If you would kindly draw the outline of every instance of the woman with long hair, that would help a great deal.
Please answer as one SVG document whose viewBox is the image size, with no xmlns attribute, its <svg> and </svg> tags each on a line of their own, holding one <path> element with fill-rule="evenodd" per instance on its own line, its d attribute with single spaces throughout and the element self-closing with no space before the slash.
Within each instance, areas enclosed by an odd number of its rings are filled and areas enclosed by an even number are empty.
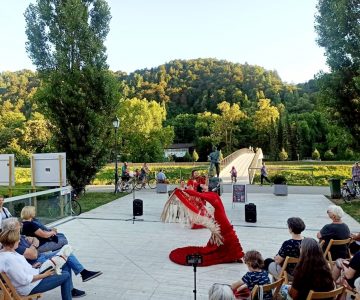
<svg viewBox="0 0 360 300">
<path fill-rule="evenodd" d="M 294 278 L 288 294 L 295 300 L 301 300 L 306 299 L 310 289 L 319 292 L 331 291 L 335 287 L 330 269 L 323 255 L 323 253 L 317 241 L 311 238 L 306 238 L 301 242 L 300 259 L 294 271 Z"/>
</svg>

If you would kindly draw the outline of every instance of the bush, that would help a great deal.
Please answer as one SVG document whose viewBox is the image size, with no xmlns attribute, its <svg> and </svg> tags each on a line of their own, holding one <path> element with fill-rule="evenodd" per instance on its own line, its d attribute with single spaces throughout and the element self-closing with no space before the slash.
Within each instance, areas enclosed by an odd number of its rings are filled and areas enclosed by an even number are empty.
<svg viewBox="0 0 360 300">
<path fill-rule="evenodd" d="M 282 149 L 279 153 L 279 159 L 282 161 L 284 161 L 288 159 L 288 154 L 283 147 Z"/>
<path fill-rule="evenodd" d="M 183 158 L 183 161 L 186 162 L 191 162 L 192 160 L 192 158 L 190 154 L 188 153 L 190 152 L 186 152 Z"/>
<path fill-rule="evenodd" d="M 327 150 L 324 154 L 324 158 L 327 160 L 333 160 L 335 156 L 331 149 Z"/>
<path fill-rule="evenodd" d="M 197 162 L 199 160 L 199 156 L 195 148 L 192 154 L 192 158 L 194 162 Z"/>
<path fill-rule="evenodd" d="M 286 184 L 287 182 L 287 180 L 285 176 L 283 175 L 277 174 L 272 177 L 272 182 L 275 184 Z"/>
<path fill-rule="evenodd" d="M 354 151 L 350 148 L 346 148 L 345 153 L 344 155 L 347 160 L 352 160 L 354 156 Z"/>
<path fill-rule="evenodd" d="M 319 151 L 315 148 L 312 154 L 312 159 L 316 160 L 320 160 L 320 155 Z"/>
</svg>

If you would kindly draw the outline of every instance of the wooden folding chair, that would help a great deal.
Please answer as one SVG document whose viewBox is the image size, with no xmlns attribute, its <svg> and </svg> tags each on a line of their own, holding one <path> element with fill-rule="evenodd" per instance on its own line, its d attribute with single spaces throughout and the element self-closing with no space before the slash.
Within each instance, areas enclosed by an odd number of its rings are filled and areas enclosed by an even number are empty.
<svg viewBox="0 0 360 300">
<path fill-rule="evenodd" d="M 19 295 L 10 280 L 6 273 L 2 272 L 0 278 L 0 287 L 4 294 L 4 300 L 29 300 L 38 299 L 42 297 L 42 294 L 40 293 L 24 296 Z"/>
<path fill-rule="evenodd" d="M 281 287 L 284 281 L 284 278 L 280 278 L 279 280 L 273 283 L 269 284 L 262 285 L 262 288 L 264 293 L 267 292 L 272 291 L 273 296 L 272 299 L 276 299 L 276 298 L 279 293 Z M 251 293 L 251 299 L 253 300 L 258 298 L 258 293 L 261 287 L 259 285 L 255 285 Z"/>
<path fill-rule="evenodd" d="M 350 238 L 342 240 L 337 240 L 331 239 L 328 244 L 324 252 L 324 257 L 326 258 L 329 263 L 330 267 L 332 267 L 334 263 L 334 262 L 331 255 L 331 251 L 330 251 L 332 246 L 345 245 L 347 245 L 348 246 L 348 250 L 349 258 L 351 257 L 351 254 L 349 249 L 349 244 L 351 243 L 352 239 Z"/>
<path fill-rule="evenodd" d="M 289 284 L 289 280 L 287 271 L 286 270 L 288 264 L 297 264 L 299 262 L 299 258 L 298 258 L 287 256 L 284 261 L 278 278 L 280 278 L 284 277 L 284 282 L 285 284 Z"/>
<path fill-rule="evenodd" d="M 341 287 L 340 287 L 328 292 L 316 292 L 312 290 L 310 290 L 306 300 L 317 299 L 334 298 L 336 299 L 340 297 L 345 291 L 345 287 L 343 286 Z"/>
</svg>

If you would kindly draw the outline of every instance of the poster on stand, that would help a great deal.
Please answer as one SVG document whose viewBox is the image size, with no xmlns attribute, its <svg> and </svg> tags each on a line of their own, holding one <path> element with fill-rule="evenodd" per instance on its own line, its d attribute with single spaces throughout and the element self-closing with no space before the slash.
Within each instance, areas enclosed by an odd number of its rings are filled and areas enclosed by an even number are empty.
<svg viewBox="0 0 360 300">
<path fill-rule="evenodd" d="M 232 191 L 232 202 L 235 203 L 246 203 L 247 201 L 247 188 L 246 184 L 233 184 Z"/>
<path fill-rule="evenodd" d="M 34 186 L 38 186 L 59 187 L 66 186 L 66 153 L 43 153 L 41 154 L 33 154 L 31 158 L 32 184 Z"/>
<path fill-rule="evenodd" d="M 14 163 L 15 159 L 14 154 L 0 154 L 0 186 L 14 186 L 15 184 L 15 165 Z"/>
</svg>

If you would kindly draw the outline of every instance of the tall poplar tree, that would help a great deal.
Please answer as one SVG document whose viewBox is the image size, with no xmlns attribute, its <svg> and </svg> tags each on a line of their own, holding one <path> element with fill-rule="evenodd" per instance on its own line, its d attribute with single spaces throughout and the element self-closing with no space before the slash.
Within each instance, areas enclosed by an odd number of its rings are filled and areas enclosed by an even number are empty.
<svg viewBox="0 0 360 300">
<path fill-rule="evenodd" d="M 25 12 L 27 41 L 26 49 L 32 61 L 38 70 L 42 83 L 36 94 L 36 98 L 40 104 L 44 112 L 56 129 L 54 133 L 57 150 L 67 152 L 67 173 L 69 182 L 74 188 L 81 189 L 91 182 L 97 172 L 105 163 L 109 157 L 112 141 L 112 120 L 116 112 L 118 100 L 116 82 L 108 70 L 106 62 L 107 57 L 104 42 L 109 31 L 110 10 L 105 0 L 37 0 L 35 4 L 30 4 Z"/>
</svg>

